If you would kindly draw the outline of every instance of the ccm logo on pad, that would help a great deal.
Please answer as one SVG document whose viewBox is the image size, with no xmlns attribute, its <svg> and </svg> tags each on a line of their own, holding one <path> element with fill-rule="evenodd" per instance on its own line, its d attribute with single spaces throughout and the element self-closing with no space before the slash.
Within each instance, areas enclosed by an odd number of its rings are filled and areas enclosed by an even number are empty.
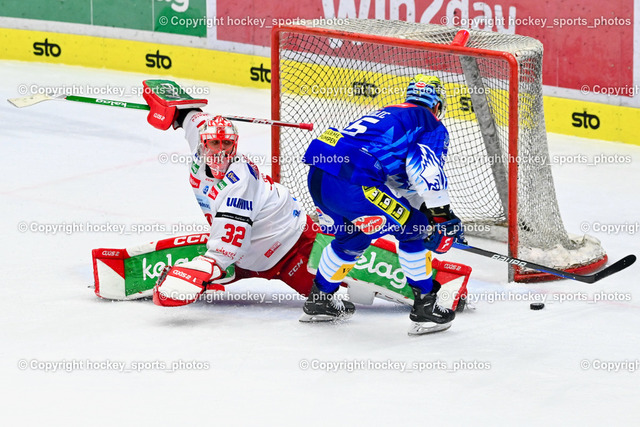
<svg viewBox="0 0 640 427">
<path fill-rule="evenodd" d="M 188 245 L 193 244 L 206 243 L 208 240 L 208 234 L 197 234 L 195 235 L 183 236 L 176 238 L 173 242 L 175 246 Z"/>
</svg>

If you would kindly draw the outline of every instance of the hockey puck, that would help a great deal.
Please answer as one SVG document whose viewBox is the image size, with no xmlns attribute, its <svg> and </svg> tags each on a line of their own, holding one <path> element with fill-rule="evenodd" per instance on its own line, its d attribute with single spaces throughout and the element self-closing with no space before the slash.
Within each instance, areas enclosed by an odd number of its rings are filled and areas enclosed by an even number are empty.
<svg viewBox="0 0 640 427">
<path fill-rule="evenodd" d="M 530 305 L 530 309 L 533 310 L 540 310 L 544 308 L 545 306 L 545 304 L 543 303 L 531 303 Z"/>
</svg>

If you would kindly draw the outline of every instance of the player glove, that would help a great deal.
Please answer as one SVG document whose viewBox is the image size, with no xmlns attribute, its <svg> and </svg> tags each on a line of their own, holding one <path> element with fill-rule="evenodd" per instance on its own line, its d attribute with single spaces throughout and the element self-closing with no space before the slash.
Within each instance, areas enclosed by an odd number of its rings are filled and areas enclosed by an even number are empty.
<svg viewBox="0 0 640 427">
<path fill-rule="evenodd" d="M 182 110 L 195 109 L 206 106 L 208 102 L 206 99 L 195 99 L 190 96 L 178 85 L 174 82 L 169 80 L 147 80 L 143 81 L 144 88 L 143 97 L 151 109 L 146 120 L 153 126 L 162 130 L 167 130 L 173 123 L 175 128 L 175 122 L 178 117 L 178 109 Z"/>
<path fill-rule="evenodd" d="M 156 305 L 165 306 L 181 306 L 194 302 L 206 289 L 208 282 L 222 278 L 226 273 L 219 267 L 214 260 L 203 256 L 198 256 L 194 260 L 170 267 L 166 267 L 153 290 L 153 300 Z"/>
<path fill-rule="evenodd" d="M 452 246 L 454 242 L 466 243 L 461 221 L 450 209 L 449 205 L 433 208 L 427 208 L 424 203 L 420 209 L 428 217 L 433 229 L 432 233 L 424 240 L 424 244 L 427 249 L 440 254 L 448 251 Z"/>
</svg>

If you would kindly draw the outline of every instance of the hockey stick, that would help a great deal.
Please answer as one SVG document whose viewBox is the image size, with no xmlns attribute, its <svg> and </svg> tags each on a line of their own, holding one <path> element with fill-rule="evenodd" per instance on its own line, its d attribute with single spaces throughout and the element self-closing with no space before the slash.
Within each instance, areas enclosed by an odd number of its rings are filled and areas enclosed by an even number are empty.
<svg viewBox="0 0 640 427">
<path fill-rule="evenodd" d="M 590 275 L 581 275 L 555 269 L 493 252 L 483 249 L 455 242 L 452 246 L 458 249 L 470 252 L 493 259 L 526 268 L 534 269 L 540 271 L 563 278 L 574 280 L 586 283 L 594 283 L 626 268 L 632 265 L 636 260 L 636 255 L 628 255 L 622 259 L 598 272 Z"/>
<path fill-rule="evenodd" d="M 300 123 L 298 124 L 285 122 L 266 119 L 260 119 L 241 116 L 223 116 L 227 119 L 230 120 L 246 122 L 262 124 L 266 124 L 275 126 L 288 127 L 293 127 L 298 128 L 305 129 L 310 131 L 313 130 L 313 123 Z"/>
<path fill-rule="evenodd" d="M 102 105 L 142 110 L 149 110 L 150 108 L 145 104 L 129 103 L 121 101 L 110 100 L 97 98 L 92 98 L 62 94 L 62 95 L 53 96 L 46 94 L 37 94 L 31 96 L 7 99 L 8 102 L 17 107 L 20 108 L 28 107 L 44 101 L 53 100 L 64 100 Z"/>
<path fill-rule="evenodd" d="M 21 108 L 28 107 L 44 101 L 53 100 L 63 100 L 109 106 L 141 110 L 150 110 L 149 106 L 145 104 L 134 103 L 98 98 L 93 98 L 70 95 L 61 95 L 53 96 L 45 94 L 38 94 L 26 97 L 6 99 L 8 102 L 16 107 Z M 291 127 L 309 130 L 313 129 L 313 123 L 292 123 L 280 121 L 239 116 L 223 116 L 229 120 L 247 122 L 274 126 Z"/>
</svg>

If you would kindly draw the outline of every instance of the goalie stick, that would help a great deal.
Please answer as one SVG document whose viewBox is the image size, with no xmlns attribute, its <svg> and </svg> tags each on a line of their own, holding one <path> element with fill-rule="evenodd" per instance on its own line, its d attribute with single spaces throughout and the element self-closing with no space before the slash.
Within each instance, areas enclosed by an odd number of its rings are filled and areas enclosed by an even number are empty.
<svg viewBox="0 0 640 427">
<path fill-rule="evenodd" d="M 53 100 L 63 100 L 101 105 L 124 108 L 150 111 L 149 105 L 106 99 L 85 97 L 70 95 L 61 95 L 53 96 L 46 94 L 38 94 L 25 97 L 7 99 L 8 102 L 16 107 L 21 108 L 28 107 L 44 101 Z M 294 123 L 272 120 L 230 115 L 224 117 L 229 120 L 271 125 L 272 126 L 291 127 L 303 129 L 311 131 L 313 128 L 313 123 Z"/>
<path fill-rule="evenodd" d="M 459 243 L 453 243 L 454 248 L 470 252 L 493 259 L 526 268 L 534 269 L 540 271 L 557 276 L 562 278 L 574 280 L 586 283 L 594 283 L 626 268 L 632 265 L 636 260 L 636 255 L 628 255 L 620 260 L 598 272 L 590 275 L 581 275 L 559 270 L 500 254 L 487 250 Z"/>
</svg>

